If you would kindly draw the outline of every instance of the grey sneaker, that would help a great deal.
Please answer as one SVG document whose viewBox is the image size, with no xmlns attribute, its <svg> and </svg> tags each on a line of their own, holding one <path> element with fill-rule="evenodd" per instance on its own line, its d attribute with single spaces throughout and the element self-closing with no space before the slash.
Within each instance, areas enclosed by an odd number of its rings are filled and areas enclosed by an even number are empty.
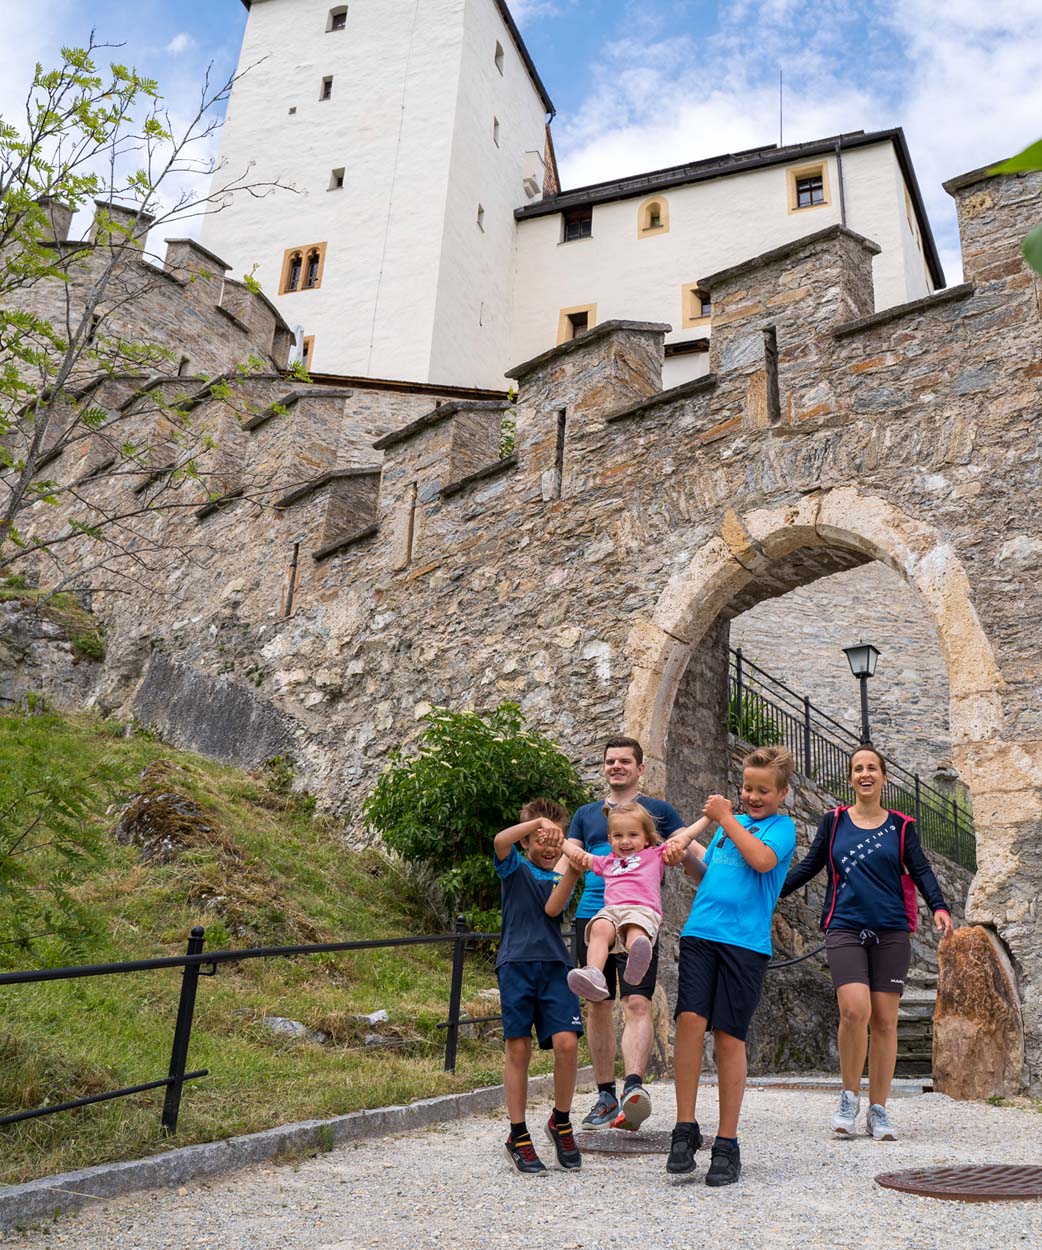
<svg viewBox="0 0 1042 1250">
<path fill-rule="evenodd" d="M 836 1135 L 842 1137 L 853 1137 L 855 1133 L 855 1126 L 860 1107 L 860 1096 L 851 1091 L 844 1089 L 841 1093 L 838 1108 L 832 1119 L 832 1127 Z"/>
<path fill-rule="evenodd" d="M 641 1124 L 651 1115 L 651 1102 L 649 1094 L 643 1086 L 635 1085 L 624 1091 L 620 1106 L 619 1112 L 612 1125 L 613 1128 L 637 1131 Z"/>
<path fill-rule="evenodd" d="M 588 966 L 570 970 L 567 975 L 568 988 L 575 994 L 590 1001 L 603 1001 L 609 997 L 606 981 L 602 971 L 592 966 Z"/>
<path fill-rule="evenodd" d="M 610 1128 L 619 1111 L 618 1098 L 604 1091 L 599 1091 L 597 1100 L 590 1112 L 582 1121 L 581 1127 L 585 1130 L 597 1130 Z"/>
<path fill-rule="evenodd" d="M 878 1104 L 872 1104 L 868 1107 L 866 1129 L 875 1141 L 896 1141 L 898 1135 L 888 1116 L 886 1108 Z"/>
</svg>

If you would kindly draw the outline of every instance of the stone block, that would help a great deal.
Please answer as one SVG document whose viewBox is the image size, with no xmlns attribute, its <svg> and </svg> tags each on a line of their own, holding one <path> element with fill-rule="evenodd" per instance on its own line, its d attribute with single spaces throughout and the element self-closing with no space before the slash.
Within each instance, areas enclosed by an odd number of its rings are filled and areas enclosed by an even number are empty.
<svg viewBox="0 0 1042 1250">
<path fill-rule="evenodd" d="M 1008 954 L 994 933 L 979 925 L 960 928 L 939 949 L 939 968 L 933 1030 L 933 1073 L 935 1090 L 957 1099 L 981 1099 L 1010 1096 L 1021 1092 L 1024 1057 L 1024 1036 L 1016 979 Z"/>
</svg>

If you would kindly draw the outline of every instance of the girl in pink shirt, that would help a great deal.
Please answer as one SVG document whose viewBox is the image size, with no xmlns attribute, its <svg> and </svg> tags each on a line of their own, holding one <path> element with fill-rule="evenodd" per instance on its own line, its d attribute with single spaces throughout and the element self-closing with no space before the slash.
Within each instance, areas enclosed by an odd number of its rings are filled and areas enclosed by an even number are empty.
<svg viewBox="0 0 1042 1250">
<path fill-rule="evenodd" d="M 628 801 L 609 808 L 606 813 L 612 855 L 594 856 L 565 841 L 563 851 L 573 866 L 605 878 L 605 905 L 587 924 L 588 965 L 568 972 L 568 987 L 575 993 L 594 1002 L 608 998 L 608 992 L 603 970 L 609 953 L 627 953 L 626 981 L 636 985 L 648 969 L 662 917 L 661 886 L 666 866 L 680 863 L 697 834 L 709 823 L 704 819 L 678 832 L 666 842 L 661 842 L 651 815 L 638 801 Z"/>
</svg>

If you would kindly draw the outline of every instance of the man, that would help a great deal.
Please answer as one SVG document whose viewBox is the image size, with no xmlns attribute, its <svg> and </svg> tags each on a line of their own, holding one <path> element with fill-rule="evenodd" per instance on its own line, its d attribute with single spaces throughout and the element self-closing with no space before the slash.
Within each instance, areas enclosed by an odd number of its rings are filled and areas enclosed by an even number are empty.
<svg viewBox="0 0 1042 1250">
<path fill-rule="evenodd" d="M 659 946 L 656 940 L 649 968 L 638 984 L 632 985 L 624 979 L 625 955 L 609 955 L 604 970 L 609 996 L 605 1001 L 587 1003 L 587 1038 L 598 1091 L 597 1102 L 582 1122 L 583 1129 L 618 1127 L 636 1130 L 651 1112 L 650 1098 L 643 1086 L 643 1076 L 653 1044 L 652 1000 L 657 976 Z M 593 855 L 611 854 L 604 807 L 635 799 L 649 811 L 663 840 L 686 825 L 670 803 L 638 794 L 644 767 L 642 745 L 633 738 L 619 736 L 610 738 L 604 746 L 603 769 L 609 792 L 606 799 L 582 806 L 575 813 L 569 826 L 569 840 Z M 587 963 L 586 924 L 604 905 L 604 879 L 588 871 L 576 916 L 577 964 L 581 967 Z M 617 1094 L 615 1078 L 616 1042 L 613 1013 L 616 988 L 621 997 L 624 1020 L 622 1047 L 624 1084 L 621 1102 Z M 689 851 L 684 870 L 697 877 L 704 870 L 698 857 Z"/>
</svg>

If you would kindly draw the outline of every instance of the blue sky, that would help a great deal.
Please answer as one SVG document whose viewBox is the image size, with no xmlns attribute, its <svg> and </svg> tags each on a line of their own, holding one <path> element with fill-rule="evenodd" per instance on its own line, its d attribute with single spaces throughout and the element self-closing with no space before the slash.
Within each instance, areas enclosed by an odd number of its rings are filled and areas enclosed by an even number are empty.
<svg viewBox="0 0 1042 1250">
<path fill-rule="evenodd" d="M 514 0 L 511 6 L 558 111 L 553 131 L 566 187 L 778 141 L 778 71 L 785 72 L 784 140 L 793 142 L 851 130 L 904 125 L 950 282 L 960 278 L 955 218 L 940 182 L 1017 149 L 1042 134 L 1042 41 L 1038 33 L 1039 0 L 625 0 Z M 236 0 L 0 0 L 5 29 L 0 51 L 0 114 L 10 115 L 22 97 L 34 60 L 51 63 L 61 42 L 82 42 L 93 25 L 100 38 L 126 43 L 117 56 L 156 76 L 177 111 L 187 111 L 210 60 L 217 76 L 234 70 L 247 10 Z"/>
</svg>

